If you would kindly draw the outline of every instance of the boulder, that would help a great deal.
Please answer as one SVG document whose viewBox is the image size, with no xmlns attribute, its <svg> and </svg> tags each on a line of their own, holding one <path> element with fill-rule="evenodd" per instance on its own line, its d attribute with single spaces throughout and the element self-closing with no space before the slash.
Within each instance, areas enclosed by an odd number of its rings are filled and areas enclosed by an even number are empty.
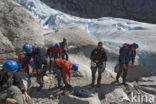
<svg viewBox="0 0 156 104">
<path fill-rule="evenodd" d="M 0 3 L 0 40 L 0 55 L 2 60 L 1 61 L 8 59 L 13 59 L 17 58 L 17 54 L 22 51 L 22 47 L 24 43 L 29 43 L 33 45 L 35 44 L 39 46 L 43 46 L 44 44 L 43 30 L 42 29 L 40 26 L 30 13 L 23 7 L 19 5 L 12 0 L 1 0 Z"/>
</svg>

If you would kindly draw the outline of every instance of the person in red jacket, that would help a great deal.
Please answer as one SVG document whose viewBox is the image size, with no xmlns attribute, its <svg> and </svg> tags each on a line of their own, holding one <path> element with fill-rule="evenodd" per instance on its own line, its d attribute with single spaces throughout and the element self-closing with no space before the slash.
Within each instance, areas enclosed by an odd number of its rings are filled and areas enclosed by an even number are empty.
<svg viewBox="0 0 156 104">
<path fill-rule="evenodd" d="M 50 61 L 49 66 L 49 72 L 51 73 L 52 66 L 54 65 L 54 60 L 58 58 L 62 58 L 62 51 L 60 45 L 61 44 L 56 43 L 55 46 L 51 45 L 48 49 L 46 55 L 47 57 L 48 55 L 50 59 L 49 63 Z"/>
<path fill-rule="evenodd" d="M 77 64 L 73 64 L 73 63 L 63 59 L 55 59 L 55 70 L 57 75 L 58 87 L 61 88 L 62 88 L 62 79 L 63 77 L 63 81 L 64 83 L 66 88 L 72 88 L 72 86 L 68 83 L 68 79 L 67 76 L 68 74 L 70 80 L 72 76 L 71 71 L 72 70 L 77 71 L 78 69 L 78 65 Z"/>
<path fill-rule="evenodd" d="M 33 69 L 34 59 L 32 58 L 29 61 L 28 64 L 21 70 L 29 75 L 33 75 L 33 72 L 34 72 L 34 68 Z M 24 54 L 19 56 L 19 59 L 21 63 L 22 64 L 25 58 L 25 55 Z M 29 66 L 32 67 L 33 70 L 29 70 L 29 68 L 28 68 Z M 32 72 L 31 72 L 32 71 Z M 30 72 L 31 72 L 31 73 Z"/>
</svg>

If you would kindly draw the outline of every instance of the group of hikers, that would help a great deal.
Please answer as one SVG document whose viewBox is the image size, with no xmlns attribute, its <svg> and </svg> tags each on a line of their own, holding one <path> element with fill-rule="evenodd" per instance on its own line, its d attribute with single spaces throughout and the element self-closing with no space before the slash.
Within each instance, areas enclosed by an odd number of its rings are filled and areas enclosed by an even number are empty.
<svg viewBox="0 0 156 104">
<path fill-rule="evenodd" d="M 50 46 L 46 52 L 43 48 L 33 46 L 29 44 L 24 44 L 23 46 L 23 50 L 25 54 L 19 56 L 21 66 L 16 61 L 12 60 L 8 60 L 3 64 L 3 68 L 0 72 L 0 104 L 28 104 L 31 99 L 31 98 L 28 94 L 21 79 L 15 74 L 19 71 L 23 71 L 25 72 L 30 76 L 32 76 L 34 71 L 36 71 L 37 81 L 41 87 L 38 88 L 42 88 L 44 84 L 43 76 L 46 74 L 48 68 L 50 74 L 55 74 L 57 79 L 58 84 L 58 88 L 61 89 L 66 88 L 71 90 L 72 86 L 69 82 L 71 78 L 72 74 L 71 73 L 72 69 L 75 72 L 79 70 L 79 66 L 78 65 L 68 61 L 69 58 L 67 50 L 68 51 L 67 39 L 68 38 L 64 37 L 62 42 Z M 102 74 L 105 70 L 106 66 L 107 56 L 105 49 L 103 47 L 103 43 L 99 41 L 97 48 L 94 49 L 91 53 L 90 60 L 91 58 L 91 64 L 92 80 L 91 87 L 94 87 L 95 83 L 95 75 L 98 70 L 97 87 L 99 88 L 101 84 Z M 120 49 L 119 62 L 120 68 L 118 73 L 117 74 L 116 81 L 119 82 L 119 78 L 123 70 L 123 84 L 126 84 L 126 79 L 128 67 L 129 62 L 132 60 L 132 65 L 134 65 L 135 58 L 136 54 L 136 50 L 139 46 L 135 43 L 131 43 L 133 44 L 124 44 L 124 46 Z M 30 74 L 29 66 L 31 66 L 33 70 Z M 49 58 L 49 64 L 48 62 L 47 58 L 48 60 Z M 64 87 L 62 82 L 64 82 Z M 22 96 L 22 94 L 24 95 L 26 96 Z"/>
</svg>

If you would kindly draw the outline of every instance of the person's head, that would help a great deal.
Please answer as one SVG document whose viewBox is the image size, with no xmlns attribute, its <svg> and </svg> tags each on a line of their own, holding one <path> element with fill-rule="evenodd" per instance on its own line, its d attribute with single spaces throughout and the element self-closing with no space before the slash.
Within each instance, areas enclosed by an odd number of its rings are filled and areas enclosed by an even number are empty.
<svg viewBox="0 0 156 104">
<path fill-rule="evenodd" d="M 65 36 L 63 39 L 64 44 L 65 43 L 67 42 L 67 38 Z"/>
<path fill-rule="evenodd" d="M 14 73 L 18 71 L 18 65 L 16 61 L 11 60 L 7 60 L 3 65 L 3 70 L 6 71 L 8 76 L 11 77 L 15 74 Z"/>
<path fill-rule="evenodd" d="M 100 49 L 103 47 L 103 43 L 102 42 L 98 42 L 98 44 L 97 48 Z"/>
<path fill-rule="evenodd" d="M 137 50 L 135 49 L 139 48 L 139 45 L 135 43 L 132 43 L 131 46 L 132 51 Z"/>
<path fill-rule="evenodd" d="M 74 71 L 78 71 L 79 70 L 79 66 L 77 64 L 73 64 L 72 69 Z"/>
<path fill-rule="evenodd" d="M 60 44 L 58 43 L 56 43 L 55 46 L 56 49 L 59 49 L 60 48 Z"/>
<path fill-rule="evenodd" d="M 23 50 L 27 53 L 32 53 L 32 46 L 29 44 L 24 44 L 23 46 Z"/>
</svg>

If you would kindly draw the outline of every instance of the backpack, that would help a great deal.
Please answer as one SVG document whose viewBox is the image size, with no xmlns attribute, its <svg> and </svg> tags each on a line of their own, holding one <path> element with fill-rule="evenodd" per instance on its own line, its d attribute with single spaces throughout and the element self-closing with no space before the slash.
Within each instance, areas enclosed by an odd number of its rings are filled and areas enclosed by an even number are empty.
<svg viewBox="0 0 156 104">
<path fill-rule="evenodd" d="M 120 56 L 122 52 L 125 47 L 130 47 L 132 45 L 128 43 L 124 43 L 122 47 L 121 46 L 119 50 L 119 54 Z"/>
</svg>

